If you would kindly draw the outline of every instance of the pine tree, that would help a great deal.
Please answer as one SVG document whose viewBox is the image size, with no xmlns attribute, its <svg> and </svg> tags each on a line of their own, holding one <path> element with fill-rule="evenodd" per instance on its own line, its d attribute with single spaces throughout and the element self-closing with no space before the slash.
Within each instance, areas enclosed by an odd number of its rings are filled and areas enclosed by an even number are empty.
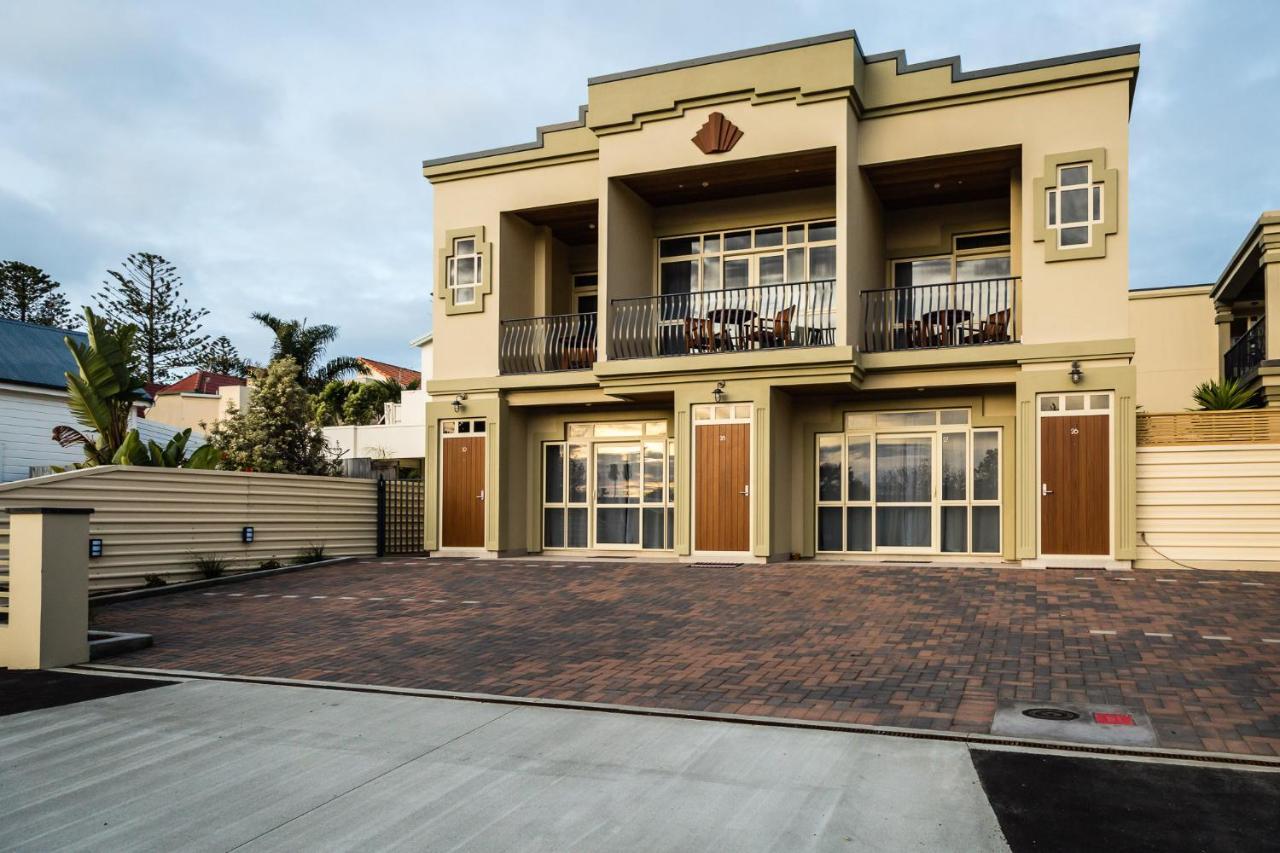
<svg viewBox="0 0 1280 853">
<path fill-rule="evenodd" d="M 181 293 L 182 281 L 174 265 L 161 256 L 145 252 L 130 254 L 124 264 L 124 273 L 108 269 L 111 280 L 103 283 L 103 289 L 95 298 L 102 313 L 114 324 L 132 323 L 138 327 L 136 371 L 149 383 L 167 383 L 173 381 L 175 369 L 196 363 L 209 338 L 199 333 L 202 326 L 201 319 L 209 313 L 206 309 L 192 309 Z"/>
<path fill-rule="evenodd" d="M 220 336 L 208 343 L 200 355 L 195 364 L 198 369 L 218 373 L 245 378 L 248 371 L 248 365 L 231 342 L 226 336 Z"/>
<path fill-rule="evenodd" d="M 209 438 L 221 455 L 219 467 L 228 470 L 247 470 L 274 473 L 333 475 L 336 469 L 321 429 L 310 420 L 310 401 L 306 392 L 298 383 L 299 368 L 292 359 L 284 358 L 272 362 L 259 379 L 248 408 L 243 412 L 232 412 L 230 416 L 214 425 Z"/>
<path fill-rule="evenodd" d="M 69 303 L 61 291 L 62 286 L 41 269 L 18 261 L 2 261 L 0 265 L 0 316 L 9 319 L 66 329 L 78 328 L 80 320 L 71 313 Z"/>
</svg>

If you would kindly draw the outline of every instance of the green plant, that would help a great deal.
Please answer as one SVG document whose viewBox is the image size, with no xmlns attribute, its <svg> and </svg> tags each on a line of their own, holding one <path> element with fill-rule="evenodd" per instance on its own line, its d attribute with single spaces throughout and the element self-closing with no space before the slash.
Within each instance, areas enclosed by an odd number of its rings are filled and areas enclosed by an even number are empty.
<svg viewBox="0 0 1280 853">
<path fill-rule="evenodd" d="M 222 576 L 227 570 L 227 560 L 221 556 L 210 554 L 193 554 L 193 566 L 204 578 L 211 579 Z"/>
<path fill-rule="evenodd" d="M 137 328 L 138 348 L 131 355 L 131 366 L 149 382 L 166 383 L 173 380 L 175 369 L 188 366 L 196 362 L 210 338 L 200 334 L 201 320 L 209 312 L 202 308 L 191 309 L 182 294 L 182 280 L 174 265 L 159 255 L 143 252 L 129 255 L 123 263 L 123 272 L 108 270 L 109 279 L 95 298 L 103 315 L 116 324 L 130 323 Z"/>
<path fill-rule="evenodd" d="M 167 586 L 167 581 L 161 576 L 159 574 L 151 573 L 143 576 L 144 584 L 145 588 L 151 588 Z"/>
<path fill-rule="evenodd" d="M 268 570 L 281 568 L 283 565 L 279 560 L 274 557 L 272 557 L 260 562 L 258 566 L 259 570 Z"/>
<path fill-rule="evenodd" d="M 64 336 L 64 341 L 77 364 L 79 376 L 66 373 L 69 408 L 82 429 L 63 425 L 53 428 L 53 437 L 62 447 L 83 446 L 86 461 L 73 467 L 91 467 L 110 463 L 129 433 L 129 419 L 132 408 L 146 398 L 146 392 L 130 368 L 136 327 L 126 324 L 113 329 L 86 307 L 84 313 L 88 335 L 87 344 Z"/>
<path fill-rule="evenodd" d="M 188 457 L 184 452 L 192 431 L 188 428 L 172 436 L 163 447 L 154 441 L 143 442 L 137 429 L 130 430 L 121 446 L 111 460 L 112 464 L 147 467 L 202 469 L 208 470 L 215 468 L 219 460 L 218 450 L 209 444 L 203 445 Z"/>
<path fill-rule="evenodd" d="M 0 265 L 0 317 L 60 328 L 74 328 L 78 323 L 78 319 L 70 311 L 68 302 L 62 292 L 62 285 L 40 268 L 17 261 L 2 261 Z"/>
<path fill-rule="evenodd" d="M 254 312 L 250 317 L 270 329 L 275 336 L 271 352 L 271 361 L 287 358 L 292 359 L 299 368 L 298 382 L 309 392 L 314 392 L 330 381 L 349 373 L 366 373 L 367 369 L 356 358 L 344 356 L 336 357 L 322 363 L 321 359 L 326 348 L 337 338 L 338 330 L 336 326 L 325 324 L 307 326 L 306 320 L 286 320 L 264 312 Z"/>
<path fill-rule="evenodd" d="M 294 562 L 295 565 L 303 565 L 320 561 L 325 559 L 326 553 L 324 543 L 311 543 L 308 547 L 299 552 Z"/>
<path fill-rule="evenodd" d="M 1259 395 L 1256 391 L 1249 391 L 1234 378 L 1222 381 L 1212 380 L 1201 383 L 1193 390 L 1192 397 L 1202 410 L 1232 410 L 1258 407 L 1260 402 Z"/>
<path fill-rule="evenodd" d="M 218 465 L 224 469 L 312 475 L 334 475 L 336 470 L 322 431 L 311 419 L 310 405 L 306 392 L 297 382 L 298 366 L 290 359 L 285 358 L 273 362 L 259 380 L 255 394 L 244 412 L 232 411 L 230 416 L 214 425 L 210 433 L 209 442 L 219 456 Z"/>
</svg>

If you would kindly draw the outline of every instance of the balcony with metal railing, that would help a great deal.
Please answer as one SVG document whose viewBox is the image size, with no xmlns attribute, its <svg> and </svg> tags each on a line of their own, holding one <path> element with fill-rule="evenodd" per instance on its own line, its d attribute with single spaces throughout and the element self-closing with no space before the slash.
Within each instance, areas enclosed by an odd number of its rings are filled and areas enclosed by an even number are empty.
<svg viewBox="0 0 1280 853">
<path fill-rule="evenodd" d="M 778 348 L 832 346 L 835 342 L 834 279 L 749 287 L 720 289 L 613 300 L 612 358 L 626 359 L 753 351 Z"/>
<path fill-rule="evenodd" d="M 501 321 L 499 339 L 499 370 L 501 374 L 526 374 L 559 371 L 586 370 L 592 367 L 597 355 L 597 314 L 589 313 L 544 316 Z"/>
<path fill-rule="evenodd" d="M 1262 316 L 1228 349 L 1223 358 L 1224 379 L 1244 382 L 1251 378 L 1266 356 L 1265 324 L 1266 318 Z"/>
<path fill-rule="evenodd" d="M 1019 280 L 1016 276 L 986 280 L 953 282 L 863 291 L 861 295 L 863 318 L 863 351 L 870 353 L 1008 343 L 1016 343 L 1019 339 L 1017 297 Z"/>
</svg>

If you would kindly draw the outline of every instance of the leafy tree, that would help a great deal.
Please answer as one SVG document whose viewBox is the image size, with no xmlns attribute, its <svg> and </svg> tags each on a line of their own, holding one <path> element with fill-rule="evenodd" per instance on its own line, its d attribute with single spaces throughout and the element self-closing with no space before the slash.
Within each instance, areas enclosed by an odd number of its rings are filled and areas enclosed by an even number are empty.
<svg viewBox="0 0 1280 853">
<path fill-rule="evenodd" d="M 355 383 L 337 379 L 328 382 L 317 392 L 312 397 L 312 410 L 315 421 L 322 426 L 334 426 L 342 423 L 344 405 Z"/>
<path fill-rule="evenodd" d="M 1249 391 L 1234 378 L 1223 381 L 1211 380 L 1199 384 L 1192 393 L 1192 397 L 1202 410 L 1229 410 L 1258 407 L 1261 403 L 1258 393 Z"/>
<path fill-rule="evenodd" d="M 95 297 L 102 314 L 116 325 L 131 323 L 138 328 L 138 345 L 134 368 L 148 383 L 169 383 L 175 378 L 175 369 L 195 364 L 208 340 L 208 336 L 199 334 L 207 309 L 192 309 L 181 294 L 182 281 L 174 265 L 161 256 L 146 252 L 130 254 L 123 265 L 125 271 L 107 270 L 111 279 Z"/>
<path fill-rule="evenodd" d="M 400 401 L 402 388 L 395 380 L 380 380 L 371 382 L 351 383 L 353 387 L 343 403 L 342 413 L 343 423 L 353 425 L 365 425 L 377 423 L 383 415 L 385 403 Z"/>
<path fill-rule="evenodd" d="M 226 336 L 220 336 L 208 343 L 195 363 L 195 367 L 202 370 L 245 378 L 248 374 L 249 367 L 245 359 L 241 357 L 238 351 Z"/>
<path fill-rule="evenodd" d="M 40 268 L 17 261 L 2 261 L 0 265 L 0 316 L 9 319 L 61 328 L 76 328 L 80 320 L 71 313 L 68 301 L 61 291 L 62 285 L 53 279 Z"/>
<path fill-rule="evenodd" d="M 66 374 L 70 410 L 84 431 L 70 426 L 58 426 L 53 429 L 53 437 L 63 447 L 84 446 L 85 463 L 76 468 L 110 464 L 129 433 L 130 414 L 133 407 L 147 397 L 141 381 L 130 368 L 137 328 L 129 323 L 113 328 L 86 306 L 84 313 L 88 337 L 87 344 L 66 336 L 63 341 L 70 350 L 79 370 L 79 375 Z"/>
<path fill-rule="evenodd" d="M 306 320 L 285 320 L 264 312 L 254 312 L 251 317 L 272 331 L 275 336 L 271 351 L 271 362 L 284 358 L 291 358 L 299 368 L 298 382 L 309 392 L 319 391 L 328 382 L 353 372 L 365 374 L 367 370 L 355 357 L 339 356 L 322 363 L 322 358 L 326 349 L 338 336 L 337 326 L 325 324 L 307 325 Z"/>
<path fill-rule="evenodd" d="M 311 420 L 308 394 L 298 383 L 299 367 L 291 358 L 283 357 L 273 361 L 259 379 L 255 393 L 245 412 L 231 411 L 230 416 L 214 425 L 210 434 L 210 442 L 221 456 L 219 467 L 230 470 L 247 470 L 280 473 L 330 475 L 335 474 L 335 465 L 330 458 L 327 444 L 319 427 Z"/>
</svg>

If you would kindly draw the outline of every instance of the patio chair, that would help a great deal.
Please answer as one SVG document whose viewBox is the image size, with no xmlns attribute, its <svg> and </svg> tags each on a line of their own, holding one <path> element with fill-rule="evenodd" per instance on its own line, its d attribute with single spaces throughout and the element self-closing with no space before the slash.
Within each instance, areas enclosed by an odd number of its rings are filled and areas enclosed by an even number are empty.
<svg viewBox="0 0 1280 853">
<path fill-rule="evenodd" d="M 722 349 L 726 349 L 726 343 L 716 332 L 715 325 L 710 319 L 686 317 L 684 321 L 684 327 L 685 347 L 687 352 L 712 352 Z"/>
<path fill-rule="evenodd" d="M 1006 342 L 1010 341 L 1009 332 L 1009 327 L 1011 319 L 1011 310 L 1007 308 L 990 314 L 982 323 L 981 327 L 967 338 L 966 343 L 983 343 Z"/>
<path fill-rule="evenodd" d="M 792 345 L 794 342 L 792 336 L 792 326 L 796 310 L 795 306 L 790 306 L 774 315 L 771 321 L 761 320 L 759 326 L 750 334 L 750 340 L 761 348 L 766 348 Z"/>
</svg>

